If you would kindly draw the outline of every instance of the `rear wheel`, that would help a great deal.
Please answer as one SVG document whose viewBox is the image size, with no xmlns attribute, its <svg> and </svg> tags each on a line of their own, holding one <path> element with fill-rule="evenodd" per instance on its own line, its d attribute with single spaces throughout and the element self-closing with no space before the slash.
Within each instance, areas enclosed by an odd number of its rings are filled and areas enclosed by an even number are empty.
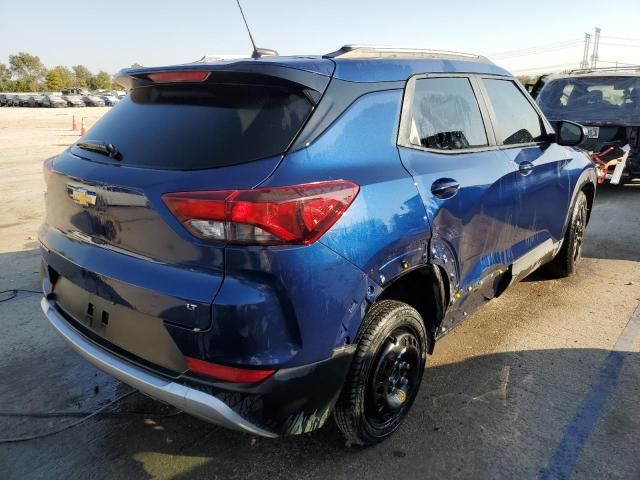
<svg viewBox="0 0 640 480">
<path fill-rule="evenodd" d="M 427 347 L 427 336 L 422 318 L 416 310 L 404 303 L 391 300 L 384 300 L 375 304 L 365 317 L 364 326 L 358 338 L 358 346 L 345 385 L 336 405 L 334 413 L 336 423 L 345 436 L 349 444 L 362 445 L 369 445 L 377 443 L 385 439 L 395 432 L 407 414 L 418 392 L 424 371 Z"/>
<path fill-rule="evenodd" d="M 557 276 L 566 277 L 576 273 L 577 267 L 582 258 L 583 245 L 588 216 L 588 205 L 586 196 L 583 191 L 579 192 L 575 202 L 570 221 L 565 236 L 562 247 L 552 262 L 548 265 L 548 270 Z"/>
</svg>

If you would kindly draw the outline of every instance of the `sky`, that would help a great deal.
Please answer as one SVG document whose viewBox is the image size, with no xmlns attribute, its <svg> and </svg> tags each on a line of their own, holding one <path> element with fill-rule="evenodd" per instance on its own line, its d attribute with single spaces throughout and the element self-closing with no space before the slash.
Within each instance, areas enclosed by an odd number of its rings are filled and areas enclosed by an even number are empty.
<svg viewBox="0 0 640 480">
<path fill-rule="evenodd" d="M 240 0 L 258 46 L 275 49 L 281 54 L 320 54 L 334 51 L 344 44 L 360 43 L 450 50 L 486 54 L 496 63 L 519 75 L 577 67 L 582 57 L 584 34 L 600 26 L 602 35 L 599 57 L 602 61 L 640 64 L 640 0 L 583 0 L 564 3 L 558 0 L 507 1 L 359 0 L 322 0 L 313 2 L 301 0 Z M 0 30 L 0 63 L 7 63 L 9 54 L 25 51 L 39 56 L 46 66 L 84 64 L 94 71 L 102 69 L 112 73 L 136 63 L 148 66 L 191 62 L 207 54 L 250 55 L 251 45 L 234 0 L 184 0 L 180 1 L 150 0 L 30 0 L 26 2 L 14 1 L 2 7 L 2 26 Z"/>
</svg>

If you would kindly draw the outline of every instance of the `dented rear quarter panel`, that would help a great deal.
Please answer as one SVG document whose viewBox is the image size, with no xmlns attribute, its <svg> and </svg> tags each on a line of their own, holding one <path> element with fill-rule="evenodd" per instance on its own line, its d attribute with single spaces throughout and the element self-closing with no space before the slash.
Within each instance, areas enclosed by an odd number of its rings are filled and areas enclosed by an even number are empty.
<svg viewBox="0 0 640 480">
<path fill-rule="evenodd" d="M 333 179 L 353 180 L 361 188 L 354 202 L 343 216 L 318 242 L 334 252 L 366 275 L 366 282 L 361 284 L 358 298 L 352 298 L 353 286 L 342 281 L 334 282 L 335 288 L 344 295 L 343 309 L 357 300 L 358 313 L 345 324 L 345 335 L 354 339 L 366 307 L 365 300 L 372 300 L 381 291 L 381 287 L 403 270 L 403 260 L 414 266 L 423 261 L 429 238 L 430 230 L 423 203 L 412 178 L 400 161 L 396 144 L 403 89 L 395 89 L 369 93 L 356 100 L 323 134 L 307 147 L 289 154 L 275 173 L 263 186 L 277 186 Z M 305 323 L 312 321 L 311 305 L 307 319 L 299 319 Z M 328 334 L 335 336 L 335 331 Z"/>
</svg>

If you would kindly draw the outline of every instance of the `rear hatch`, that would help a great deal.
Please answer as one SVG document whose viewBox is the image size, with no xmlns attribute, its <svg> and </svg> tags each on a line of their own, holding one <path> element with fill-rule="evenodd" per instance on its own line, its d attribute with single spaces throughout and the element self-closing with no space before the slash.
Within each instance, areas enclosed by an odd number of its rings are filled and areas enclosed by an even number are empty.
<svg viewBox="0 0 640 480">
<path fill-rule="evenodd" d="M 175 192 L 253 188 L 270 175 L 308 118 L 330 78 L 320 73 L 252 63 L 245 67 L 241 63 L 218 66 L 209 64 L 167 69 L 139 69 L 121 74 L 120 80 L 133 90 L 97 123 L 80 140 L 47 166 L 47 215 L 40 235 L 51 274 L 87 292 L 87 301 L 91 297 L 184 327 L 203 330 L 211 324 L 210 306 L 224 279 L 224 243 L 198 240 L 172 215 L 162 200 L 163 193 Z M 77 288 L 64 288 L 57 299 L 61 308 L 78 316 L 85 307 L 78 304 Z M 74 298 L 64 298 L 64 291 L 75 291 Z"/>
</svg>

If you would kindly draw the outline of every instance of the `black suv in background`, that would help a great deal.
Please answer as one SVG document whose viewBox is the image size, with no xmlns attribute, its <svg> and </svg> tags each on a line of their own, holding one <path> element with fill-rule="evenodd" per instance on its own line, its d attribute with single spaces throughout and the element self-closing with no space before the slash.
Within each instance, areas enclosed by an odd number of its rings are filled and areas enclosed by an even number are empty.
<svg viewBox="0 0 640 480">
<path fill-rule="evenodd" d="M 610 70 L 603 69 L 542 77 L 532 91 L 539 106 L 551 121 L 562 119 L 575 121 L 587 127 L 589 139 L 581 146 L 589 152 L 599 168 L 602 176 L 613 183 L 618 183 L 640 176 L 640 66 L 635 68 Z"/>
</svg>

